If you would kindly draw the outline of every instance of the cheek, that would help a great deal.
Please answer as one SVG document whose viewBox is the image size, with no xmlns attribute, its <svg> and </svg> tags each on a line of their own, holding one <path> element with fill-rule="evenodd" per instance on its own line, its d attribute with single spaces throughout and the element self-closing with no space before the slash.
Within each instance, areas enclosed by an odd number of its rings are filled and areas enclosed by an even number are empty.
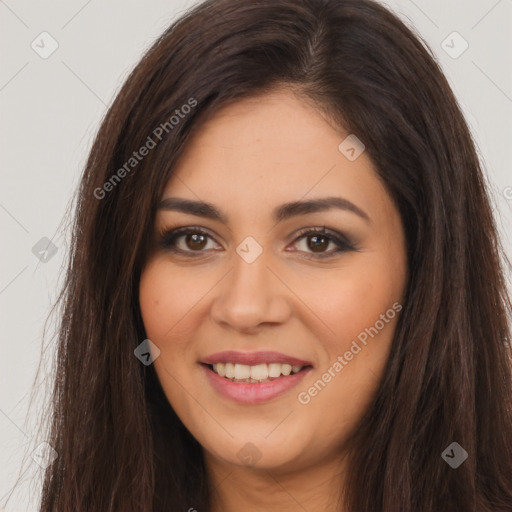
<svg viewBox="0 0 512 512">
<path fill-rule="evenodd" d="M 208 289 L 208 282 L 199 278 L 190 280 L 186 270 L 177 270 L 164 261 L 156 260 L 148 265 L 142 274 L 139 287 L 139 301 L 143 320 L 147 336 L 158 345 L 165 345 L 166 349 L 179 347 L 180 340 L 187 340 L 187 320 L 193 309 L 199 302 Z M 172 339 L 172 347 L 168 347 L 168 341 Z"/>
<path fill-rule="evenodd" d="M 315 321 L 319 328 L 317 335 L 332 359 L 349 348 L 351 342 L 362 332 L 374 325 L 393 304 L 401 299 L 404 281 L 404 270 L 399 261 L 394 262 L 375 254 L 362 259 L 353 265 L 349 263 L 343 268 L 330 269 L 322 273 L 314 272 L 303 274 L 294 287 L 301 290 L 301 299 L 321 322 Z M 393 323 L 391 318 L 382 331 L 390 332 L 389 326 Z M 374 347 L 373 352 L 379 352 L 379 347 Z"/>
<path fill-rule="evenodd" d="M 160 348 L 160 355 L 154 360 L 154 367 L 159 380 L 169 401 L 175 409 L 180 411 L 180 415 L 188 415 L 189 405 L 186 393 L 183 393 L 183 386 L 190 377 L 190 372 L 186 369 L 195 363 L 194 354 L 190 349 L 190 340 L 193 335 L 193 323 L 189 321 L 193 316 L 194 307 L 201 298 L 201 290 L 191 285 L 190 280 L 185 277 L 187 273 L 183 271 L 178 271 L 166 262 L 157 259 L 147 265 L 141 276 L 139 287 L 139 302 L 143 321 L 147 337 Z"/>
<path fill-rule="evenodd" d="M 143 320 L 147 336 L 153 341 L 160 345 L 167 331 L 171 328 L 173 324 L 176 302 L 175 293 L 170 293 L 171 287 L 171 283 L 168 277 L 164 273 L 160 271 L 158 265 L 152 264 L 146 268 L 141 277 L 139 288 L 139 301 Z"/>
<path fill-rule="evenodd" d="M 357 265 L 348 265 L 343 269 L 335 269 L 315 280 L 315 285 L 304 298 L 328 329 L 322 329 L 324 335 L 317 338 L 323 346 L 325 355 L 318 370 L 325 375 L 326 387 L 319 383 L 318 392 L 314 391 L 315 401 L 321 408 L 341 400 L 345 403 L 345 407 L 358 407 L 363 402 L 367 402 L 376 389 L 388 356 L 400 310 L 405 277 L 405 262 L 394 254 L 375 253 L 366 253 L 364 258 L 359 257 Z M 333 367 L 338 360 L 341 355 L 341 371 L 339 365 Z M 330 369 L 332 374 L 324 374 Z M 347 397 L 352 397 L 347 403 Z"/>
<path fill-rule="evenodd" d="M 378 387 L 388 357 L 400 311 L 405 275 L 404 261 L 393 255 L 389 258 L 370 254 L 361 265 L 347 266 L 346 271 L 337 271 L 335 277 L 322 279 L 320 283 L 322 292 L 310 295 L 309 300 L 317 303 L 319 315 L 334 333 L 323 337 L 322 341 L 327 357 L 322 363 L 315 381 L 301 388 L 302 394 L 299 401 L 313 417 L 321 416 L 327 423 L 343 424 L 348 428 L 352 428 L 368 406 Z M 340 407 L 332 406 L 340 403 Z"/>
</svg>

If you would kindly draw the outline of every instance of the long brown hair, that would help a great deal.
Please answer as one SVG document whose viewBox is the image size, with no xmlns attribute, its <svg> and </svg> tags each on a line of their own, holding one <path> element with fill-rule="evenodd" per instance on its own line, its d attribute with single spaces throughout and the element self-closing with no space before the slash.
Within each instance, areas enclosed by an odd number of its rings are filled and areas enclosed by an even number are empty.
<svg viewBox="0 0 512 512">
<path fill-rule="evenodd" d="M 144 366 L 134 355 L 134 349 L 146 338 L 138 302 L 138 283 L 151 245 L 156 204 L 188 139 L 201 121 L 227 103 L 287 86 L 331 118 L 338 126 L 360 138 L 400 213 L 407 239 L 409 275 L 402 313 L 377 394 L 351 437 L 348 481 L 342 491 L 348 511 L 358 512 L 512 511 L 512 403 L 511 334 L 506 311 L 512 310 L 502 270 L 502 255 L 487 189 L 473 140 L 456 100 L 429 47 L 387 9 L 370 0 L 208 0 L 176 21 L 155 43 L 132 72 L 107 113 L 92 147 L 78 192 L 72 244 L 63 292 L 56 373 L 48 440 L 59 455 L 46 470 L 40 511 L 117 511 L 209 510 L 211 487 L 207 479 L 201 446 L 187 431 L 166 399 L 152 366 Z M 467 461 L 454 470 L 440 455 L 454 441 L 468 453 Z M 146 156 L 127 165 L 134 152 L 147 143 L 150 136 L 155 143 Z M 177 122 L 170 120 L 178 108 L 183 114 Z"/>
</svg>

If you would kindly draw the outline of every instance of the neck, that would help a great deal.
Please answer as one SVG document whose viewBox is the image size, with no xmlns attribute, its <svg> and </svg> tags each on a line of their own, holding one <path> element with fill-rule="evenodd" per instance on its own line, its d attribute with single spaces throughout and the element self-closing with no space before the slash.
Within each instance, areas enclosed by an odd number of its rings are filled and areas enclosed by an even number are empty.
<svg viewBox="0 0 512 512">
<path fill-rule="evenodd" d="M 212 454 L 205 453 L 205 460 L 212 491 L 211 498 L 211 512 L 238 512 L 242 509 L 246 512 L 259 512 L 263 509 L 267 512 L 284 512 L 302 510 L 310 512 L 341 512 L 339 501 L 343 484 L 344 469 L 340 465 L 339 459 L 317 465 L 310 466 L 300 469 L 283 471 L 273 468 L 266 468 L 247 467 L 228 463 L 215 458 Z"/>
</svg>

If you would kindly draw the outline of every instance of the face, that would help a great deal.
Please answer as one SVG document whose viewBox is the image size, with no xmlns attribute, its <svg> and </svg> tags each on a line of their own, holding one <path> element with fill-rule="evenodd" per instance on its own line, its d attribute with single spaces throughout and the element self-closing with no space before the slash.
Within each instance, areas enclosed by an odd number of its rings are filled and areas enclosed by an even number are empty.
<svg viewBox="0 0 512 512">
<path fill-rule="evenodd" d="M 187 428 L 203 446 L 207 459 L 230 465 L 253 465 L 278 471 L 321 464 L 343 454 L 347 438 L 375 394 L 389 352 L 401 306 L 407 271 L 404 234 L 399 214 L 364 151 L 359 156 L 340 144 L 349 134 L 333 127 L 320 113 L 285 89 L 225 107 L 196 131 L 165 188 L 155 222 L 155 247 L 143 271 L 140 284 L 140 305 L 147 336 L 161 350 L 153 364 L 167 398 Z"/>
</svg>

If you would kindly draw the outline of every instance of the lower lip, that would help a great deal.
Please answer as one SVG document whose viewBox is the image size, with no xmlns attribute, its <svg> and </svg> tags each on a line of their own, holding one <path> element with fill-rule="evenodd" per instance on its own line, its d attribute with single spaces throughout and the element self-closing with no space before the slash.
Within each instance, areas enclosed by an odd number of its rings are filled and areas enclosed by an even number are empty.
<svg viewBox="0 0 512 512">
<path fill-rule="evenodd" d="M 215 390 L 222 395 L 237 402 L 247 404 L 256 404 L 269 401 L 284 393 L 297 385 L 312 368 L 311 366 L 295 374 L 291 374 L 288 376 L 282 376 L 269 382 L 255 383 L 233 382 L 217 374 L 206 365 L 202 364 L 208 378 Z"/>
</svg>

